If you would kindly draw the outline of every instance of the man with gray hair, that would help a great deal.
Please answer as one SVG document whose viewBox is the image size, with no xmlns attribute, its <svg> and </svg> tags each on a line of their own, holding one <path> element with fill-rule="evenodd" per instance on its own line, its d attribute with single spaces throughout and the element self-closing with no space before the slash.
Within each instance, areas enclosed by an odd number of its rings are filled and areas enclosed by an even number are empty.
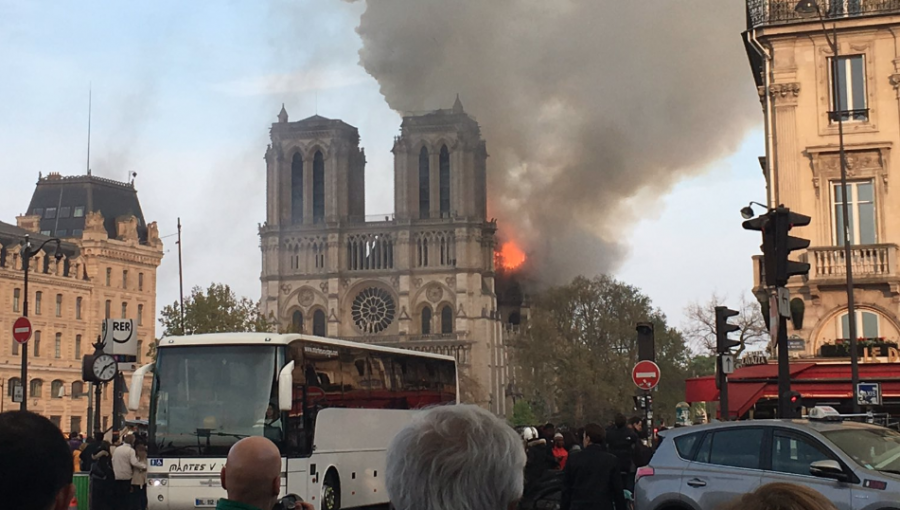
<svg viewBox="0 0 900 510">
<path fill-rule="evenodd" d="M 435 408 L 425 411 L 399 432 L 388 447 L 386 463 L 386 483 L 388 495 L 395 510 L 513 510 L 523 491 L 523 473 L 526 457 L 521 440 L 516 432 L 506 423 L 482 408 L 472 405 L 454 405 Z"/>
</svg>

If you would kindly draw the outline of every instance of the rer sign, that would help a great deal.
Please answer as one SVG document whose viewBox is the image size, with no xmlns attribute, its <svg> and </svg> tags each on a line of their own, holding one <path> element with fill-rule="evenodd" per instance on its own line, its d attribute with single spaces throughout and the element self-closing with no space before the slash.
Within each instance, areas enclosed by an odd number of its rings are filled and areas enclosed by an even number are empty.
<svg viewBox="0 0 900 510">
<path fill-rule="evenodd" d="M 137 352 L 137 333 L 133 319 L 107 319 L 103 322 L 102 329 L 102 342 L 104 352 L 115 356 L 136 356 Z"/>
</svg>

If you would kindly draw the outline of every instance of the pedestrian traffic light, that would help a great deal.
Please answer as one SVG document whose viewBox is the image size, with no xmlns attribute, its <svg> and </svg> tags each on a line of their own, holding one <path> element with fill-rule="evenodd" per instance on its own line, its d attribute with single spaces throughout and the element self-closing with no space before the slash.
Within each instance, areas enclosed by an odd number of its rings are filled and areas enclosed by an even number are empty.
<svg viewBox="0 0 900 510">
<path fill-rule="evenodd" d="M 800 418 L 802 415 L 803 402 L 802 401 L 802 395 L 796 391 L 789 391 L 785 393 L 783 397 L 787 403 L 786 407 L 792 415 L 784 417 L 786 418 Z"/>
<path fill-rule="evenodd" d="M 633 397 L 634 405 L 634 409 L 636 410 L 645 409 L 646 407 L 646 399 L 645 401 L 646 396 L 642 395 L 636 395 L 634 396 Z"/>
<path fill-rule="evenodd" d="M 723 306 L 715 306 L 716 326 L 716 352 L 719 354 L 731 354 L 731 348 L 740 345 L 739 341 L 728 339 L 728 333 L 739 330 L 739 326 L 727 323 L 728 318 L 739 315 L 739 312 Z"/>
<path fill-rule="evenodd" d="M 776 286 L 776 255 L 775 228 L 772 210 L 768 213 L 755 218 L 744 221 L 742 225 L 744 229 L 761 232 L 763 242 L 760 247 L 763 253 L 763 275 L 766 286 Z"/>
<path fill-rule="evenodd" d="M 810 240 L 791 236 L 788 232 L 795 226 L 805 226 L 810 223 L 811 217 L 792 212 L 788 208 L 778 207 L 775 211 L 775 250 L 776 256 L 775 285 L 780 286 L 786 285 L 790 276 L 807 275 L 810 268 L 809 264 L 790 260 L 789 256 L 792 251 L 806 249 L 810 244 Z"/>
</svg>

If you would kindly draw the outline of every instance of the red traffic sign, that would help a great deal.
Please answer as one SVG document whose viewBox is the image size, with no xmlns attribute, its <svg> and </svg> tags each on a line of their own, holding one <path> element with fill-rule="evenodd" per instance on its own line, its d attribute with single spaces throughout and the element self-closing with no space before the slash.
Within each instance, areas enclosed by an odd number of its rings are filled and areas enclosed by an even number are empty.
<svg viewBox="0 0 900 510">
<path fill-rule="evenodd" d="M 660 369 L 656 363 L 648 360 L 637 362 L 632 371 L 632 378 L 637 387 L 644 390 L 650 390 L 657 386 L 660 380 Z"/>
<path fill-rule="evenodd" d="M 20 317 L 13 323 L 13 337 L 18 343 L 23 344 L 27 342 L 31 338 L 32 332 L 32 325 L 30 321 L 27 317 Z"/>
</svg>

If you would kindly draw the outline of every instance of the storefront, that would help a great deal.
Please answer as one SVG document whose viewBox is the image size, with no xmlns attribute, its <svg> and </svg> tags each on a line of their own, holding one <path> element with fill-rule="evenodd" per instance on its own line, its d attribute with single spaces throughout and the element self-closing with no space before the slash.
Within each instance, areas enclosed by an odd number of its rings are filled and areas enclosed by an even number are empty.
<svg viewBox="0 0 900 510">
<path fill-rule="evenodd" d="M 812 360 L 790 363 L 791 389 L 800 393 L 803 398 L 803 405 L 808 408 L 818 405 L 829 405 L 843 413 L 852 413 L 852 397 L 850 365 L 849 361 L 833 361 Z M 778 400 L 778 367 L 776 362 L 739 368 L 728 378 L 729 408 L 731 419 L 775 418 Z M 875 363 L 859 363 L 860 382 L 881 384 L 882 405 L 865 407 L 864 411 L 871 410 L 876 413 L 900 414 L 900 363 L 883 361 Z M 689 403 L 718 401 L 719 393 L 714 376 L 687 379 L 685 400 Z"/>
</svg>

